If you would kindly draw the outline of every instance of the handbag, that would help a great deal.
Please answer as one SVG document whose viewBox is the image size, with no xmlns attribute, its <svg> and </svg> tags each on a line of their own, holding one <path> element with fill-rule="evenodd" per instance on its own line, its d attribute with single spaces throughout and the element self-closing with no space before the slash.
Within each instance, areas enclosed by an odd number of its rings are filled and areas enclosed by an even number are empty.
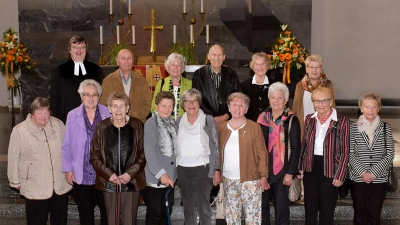
<svg viewBox="0 0 400 225">
<path fill-rule="evenodd" d="M 226 213 L 226 199 L 225 199 L 223 183 L 220 183 L 220 188 L 218 194 L 215 198 L 213 202 L 211 203 L 210 207 L 212 212 L 216 214 L 216 219 L 225 219 Z M 211 206 L 215 205 L 216 206 L 216 210 L 212 210 Z"/>
<path fill-rule="evenodd" d="M 301 194 L 301 180 L 297 178 L 294 178 L 290 187 L 289 188 L 289 192 L 288 197 L 291 202 L 293 202 L 299 199 Z M 291 153 L 291 149 L 290 140 L 289 138 L 288 145 L 288 160 L 290 159 Z M 288 135 L 290 135 L 292 120 L 293 116 L 291 116 L 289 122 Z"/>
<path fill-rule="evenodd" d="M 388 180 L 387 191 L 390 192 L 396 192 L 396 191 L 398 187 L 398 183 L 397 174 L 394 169 L 393 165 L 393 161 L 390 167 L 388 175 Z M 386 123 L 384 123 L 384 141 L 385 151 L 386 149 Z"/>
</svg>

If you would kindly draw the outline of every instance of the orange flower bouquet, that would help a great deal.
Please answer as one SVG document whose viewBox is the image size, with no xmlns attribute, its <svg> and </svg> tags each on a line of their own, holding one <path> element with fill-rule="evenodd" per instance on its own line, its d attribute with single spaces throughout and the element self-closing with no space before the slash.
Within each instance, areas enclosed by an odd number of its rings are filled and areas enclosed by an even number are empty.
<svg viewBox="0 0 400 225">
<path fill-rule="evenodd" d="M 292 32 L 288 29 L 288 25 L 281 25 L 282 30 L 279 35 L 274 44 L 271 50 L 272 54 L 267 54 L 271 61 L 270 69 L 275 69 L 280 67 L 284 67 L 283 76 L 283 83 L 291 83 L 290 78 L 290 71 L 303 72 L 305 73 L 305 66 L 304 62 L 306 58 L 310 55 L 306 52 L 305 48 L 300 45 L 296 39 L 296 37 L 292 35 Z"/>
<path fill-rule="evenodd" d="M 1 72 L 5 75 L 6 81 L 6 85 L 8 90 L 13 90 L 15 95 L 17 94 L 17 90 L 20 94 L 20 83 L 18 79 L 14 76 L 17 71 L 19 71 L 23 74 L 34 74 L 37 78 L 36 64 L 31 62 L 28 54 L 28 50 L 26 46 L 18 41 L 18 34 L 10 26 L 3 34 L 3 38 L 1 44 L 0 54 L 0 58 Z"/>
</svg>

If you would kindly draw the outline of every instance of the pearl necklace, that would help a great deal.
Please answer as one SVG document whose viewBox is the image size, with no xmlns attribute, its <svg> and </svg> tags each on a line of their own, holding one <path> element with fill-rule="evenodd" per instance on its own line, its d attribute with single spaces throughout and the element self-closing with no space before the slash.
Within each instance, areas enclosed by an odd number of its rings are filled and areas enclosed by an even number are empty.
<svg viewBox="0 0 400 225">
<path fill-rule="evenodd" d="M 230 126 L 235 130 L 236 130 L 242 126 L 244 123 L 245 125 L 246 119 L 246 117 L 240 124 L 236 126 L 232 124 L 232 118 L 229 122 Z"/>
</svg>

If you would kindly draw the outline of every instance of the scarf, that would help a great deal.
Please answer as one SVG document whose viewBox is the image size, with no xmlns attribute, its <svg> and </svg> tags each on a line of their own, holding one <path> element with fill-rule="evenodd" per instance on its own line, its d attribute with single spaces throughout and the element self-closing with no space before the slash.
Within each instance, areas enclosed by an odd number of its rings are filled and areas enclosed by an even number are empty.
<svg viewBox="0 0 400 225">
<path fill-rule="evenodd" d="M 373 137 L 374 139 L 374 134 L 377 128 L 380 123 L 380 118 L 381 117 L 377 116 L 376 117 L 372 123 L 371 123 L 366 119 L 365 119 L 364 115 L 361 115 L 358 120 L 357 122 L 357 126 L 358 130 L 360 133 L 364 132 L 367 134 L 368 140 L 370 146 L 372 145 Z"/>
<path fill-rule="evenodd" d="M 175 126 L 175 121 L 171 116 L 166 119 L 162 118 L 157 112 L 153 112 L 152 116 L 155 120 L 156 125 L 159 136 L 159 149 L 161 154 L 165 156 L 170 157 L 174 154 L 179 155 L 178 151 L 177 142 L 177 138 Z"/>
<path fill-rule="evenodd" d="M 308 75 L 307 73 L 301 81 L 302 86 L 304 89 L 305 90 L 311 92 L 311 93 L 316 89 L 320 87 L 325 87 L 328 80 L 325 74 L 326 73 L 321 73 L 321 74 L 318 81 L 315 85 L 312 85 Z"/>
<path fill-rule="evenodd" d="M 193 124 L 190 124 L 188 119 L 187 117 L 187 113 L 184 113 L 179 124 L 178 139 L 178 146 L 181 146 L 182 139 L 181 135 L 183 131 L 189 134 L 193 134 L 194 135 L 198 133 L 198 128 L 200 128 L 200 141 L 202 145 L 203 149 L 203 151 L 201 155 L 202 157 L 206 157 L 210 155 L 209 140 L 209 138 L 207 134 L 204 129 L 204 127 L 206 123 L 206 116 L 203 111 L 199 108 L 198 116 L 196 120 Z M 181 149 L 180 148 L 179 151 L 179 155 L 181 151 Z"/>
<path fill-rule="evenodd" d="M 173 117 L 176 118 L 178 117 L 179 110 L 180 94 L 181 82 L 182 78 L 180 78 L 177 92 L 177 95 L 175 99 L 175 105 L 172 113 L 170 114 L 175 116 Z M 169 84 L 169 93 L 170 91 L 173 95 L 174 93 L 174 88 L 172 79 L 171 77 Z M 175 107 L 176 109 L 177 112 L 175 112 Z"/>
<path fill-rule="evenodd" d="M 289 116 L 294 113 L 287 108 L 283 110 L 282 116 L 279 116 L 274 122 L 272 113 L 269 109 L 260 116 L 257 122 L 265 126 L 269 127 L 268 142 L 268 152 L 273 154 L 273 172 L 276 176 L 282 169 L 284 165 L 285 157 L 285 140 L 284 127 L 284 123 Z"/>
</svg>

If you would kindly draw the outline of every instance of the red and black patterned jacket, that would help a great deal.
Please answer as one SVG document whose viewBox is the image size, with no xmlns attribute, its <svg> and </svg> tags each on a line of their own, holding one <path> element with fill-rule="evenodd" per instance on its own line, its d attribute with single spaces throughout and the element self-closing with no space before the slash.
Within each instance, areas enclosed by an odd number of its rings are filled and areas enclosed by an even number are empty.
<svg viewBox="0 0 400 225">
<path fill-rule="evenodd" d="M 335 179 L 343 182 L 347 178 L 348 170 L 350 135 L 350 120 L 343 116 L 337 114 L 337 121 L 331 120 L 325 137 L 323 154 L 324 160 L 324 174 L 326 177 Z M 314 146 L 316 134 L 316 127 L 317 119 L 312 117 L 313 113 L 306 117 L 300 155 L 299 170 L 302 171 L 311 172 L 313 167 L 314 157 Z"/>
</svg>

